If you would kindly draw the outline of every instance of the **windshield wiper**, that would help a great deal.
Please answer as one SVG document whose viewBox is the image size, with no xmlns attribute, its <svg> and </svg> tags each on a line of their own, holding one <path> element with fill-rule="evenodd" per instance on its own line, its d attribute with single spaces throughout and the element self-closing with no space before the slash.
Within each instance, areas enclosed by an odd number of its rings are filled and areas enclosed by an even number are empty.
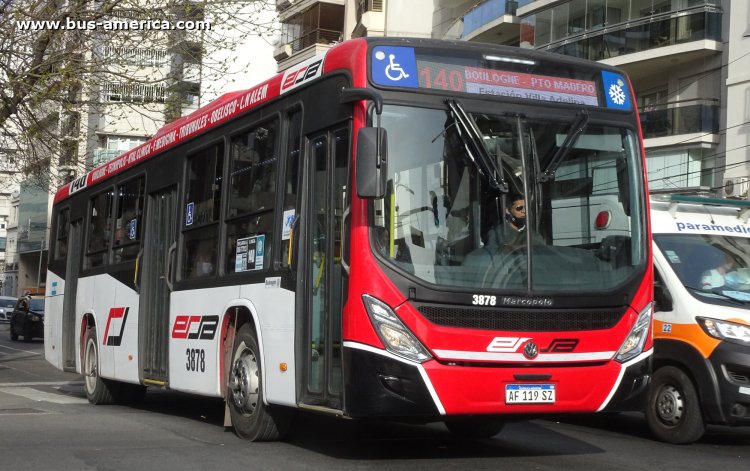
<svg viewBox="0 0 750 471">
<path fill-rule="evenodd" d="M 723 293 L 723 291 L 718 288 L 712 288 L 708 290 L 694 287 L 686 285 L 683 285 L 688 289 L 692 290 L 699 294 L 707 294 L 714 295 L 728 301 L 744 306 L 750 302 L 732 297 Z"/>
<path fill-rule="evenodd" d="M 589 121 L 589 113 L 585 110 L 581 110 L 577 115 L 576 119 L 573 123 L 563 143 L 557 150 L 542 173 L 537 178 L 537 182 L 546 182 L 554 178 L 556 172 L 560 164 L 575 144 L 580 136 L 585 130 Z"/>
<path fill-rule="evenodd" d="M 483 142 L 482 135 L 473 119 L 468 116 L 463 107 L 458 100 L 445 100 L 459 135 L 463 142 L 469 157 L 475 164 L 481 174 L 485 175 L 492 187 L 501 192 L 508 193 L 508 185 L 502 174 L 502 169 L 489 154 Z"/>
</svg>

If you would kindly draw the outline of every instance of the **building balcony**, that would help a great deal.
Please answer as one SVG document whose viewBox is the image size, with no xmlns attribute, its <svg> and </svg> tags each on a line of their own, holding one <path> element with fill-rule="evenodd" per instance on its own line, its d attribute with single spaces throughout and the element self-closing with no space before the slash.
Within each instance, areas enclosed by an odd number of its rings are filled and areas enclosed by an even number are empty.
<svg viewBox="0 0 750 471">
<path fill-rule="evenodd" d="M 519 19 L 516 14 L 518 8 L 532 2 L 534 0 L 487 0 L 470 9 L 459 21 L 462 26 L 462 30 L 458 37 L 463 40 L 501 44 L 518 44 L 519 32 Z"/>
<path fill-rule="evenodd" d="M 535 32 L 523 31 L 528 25 L 522 26 L 521 36 L 529 38 L 533 35 L 538 48 L 585 59 L 603 61 L 608 64 L 620 66 L 631 63 L 649 61 L 657 61 L 665 57 L 686 54 L 686 60 L 692 60 L 707 54 L 715 54 L 717 50 L 721 50 L 721 21 L 722 13 L 711 7 L 695 8 L 691 13 L 681 12 L 649 17 L 575 34 L 575 31 L 568 31 L 566 36 L 560 40 L 549 42 L 545 40 L 555 35 L 555 30 L 549 34 L 539 30 L 539 24 Z M 545 46 L 539 47 L 539 43 L 549 43 Z"/>
<path fill-rule="evenodd" d="M 718 99 L 697 99 L 691 100 L 677 101 L 663 104 L 645 107 L 639 110 L 643 135 L 644 139 L 650 140 L 651 148 L 657 145 L 667 145 L 685 142 L 687 135 L 695 135 L 696 140 L 712 142 L 719 131 L 720 107 Z M 697 141 L 691 138 L 690 142 L 697 143 Z"/>
<path fill-rule="evenodd" d="M 94 166 L 98 166 L 104 163 L 108 162 L 112 160 L 120 155 L 125 152 L 121 150 L 99 149 L 95 149 L 92 162 Z"/>
</svg>

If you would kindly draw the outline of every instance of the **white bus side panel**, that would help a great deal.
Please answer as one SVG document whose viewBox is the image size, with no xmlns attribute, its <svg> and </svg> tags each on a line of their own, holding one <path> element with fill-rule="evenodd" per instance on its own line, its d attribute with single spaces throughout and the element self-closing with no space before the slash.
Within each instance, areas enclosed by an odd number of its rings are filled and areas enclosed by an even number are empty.
<svg viewBox="0 0 750 471">
<path fill-rule="evenodd" d="M 295 296 L 294 292 L 282 289 L 274 283 L 242 286 L 241 297 L 250 300 L 257 310 L 261 333 L 260 346 L 262 351 L 264 380 L 266 401 L 272 403 L 292 406 L 296 406 L 296 394 L 295 381 L 296 375 L 295 352 Z M 280 367 L 281 362 L 287 365 L 287 371 L 283 371 Z"/>
<path fill-rule="evenodd" d="M 204 288 L 173 292 L 170 299 L 169 341 L 169 389 L 217 397 L 221 396 L 220 380 L 223 376 L 219 370 L 220 362 L 219 358 L 221 335 L 219 329 L 223 322 L 225 312 L 239 296 L 240 292 L 239 286 Z"/>
<path fill-rule="evenodd" d="M 62 323 L 63 315 L 63 297 L 65 290 L 65 281 L 52 272 L 48 270 L 47 275 L 44 328 L 44 339 L 45 359 L 54 366 L 61 370 L 64 368 L 63 361 Z"/>
<path fill-rule="evenodd" d="M 103 346 L 107 318 L 115 300 L 116 280 L 108 275 L 96 275 L 79 279 L 77 290 L 76 313 L 76 335 L 81 324 L 83 315 L 89 313 L 94 316 L 97 333 L 97 338 L 99 349 L 98 372 L 101 377 L 115 379 L 114 350 Z"/>
<path fill-rule="evenodd" d="M 109 329 L 108 336 L 116 342 L 120 342 L 120 346 L 102 346 L 112 350 L 115 364 L 115 372 L 117 379 L 132 383 L 140 383 L 139 366 L 139 351 L 138 347 L 139 333 L 139 296 L 134 289 L 115 280 L 115 301 L 114 306 L 115 310 L 108 313 L 109 321 Z M 128 312 L 121 317 L 117 318 L 114 313 L 121 313 L 124 308 Z M 103 332 L 99 331 L 100 342 L 104 341 Z"/>
</svg>

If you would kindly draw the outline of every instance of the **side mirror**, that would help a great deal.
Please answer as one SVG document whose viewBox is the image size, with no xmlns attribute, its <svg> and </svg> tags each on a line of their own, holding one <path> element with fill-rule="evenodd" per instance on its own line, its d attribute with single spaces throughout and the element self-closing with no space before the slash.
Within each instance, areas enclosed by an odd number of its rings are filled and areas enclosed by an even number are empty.
<svg viewBox="0 0 750 471">
<path fill-rule="evenodd" d="M 356 172 L 356 185 L 358 197 L 372 199 L 381 198 L 385 195 L 387 176 L 387 135 L 386 130 L 379 127 L 368 127 L 359 129 L 357 139 Z"/>
<path fill-rule="evenodd" d="M 671 294 L 668 289 L 663 283 L 659 281 L 654 281 L 654 289 L 655 311 L 673 311 L 673 300 Z"/>
</svg>

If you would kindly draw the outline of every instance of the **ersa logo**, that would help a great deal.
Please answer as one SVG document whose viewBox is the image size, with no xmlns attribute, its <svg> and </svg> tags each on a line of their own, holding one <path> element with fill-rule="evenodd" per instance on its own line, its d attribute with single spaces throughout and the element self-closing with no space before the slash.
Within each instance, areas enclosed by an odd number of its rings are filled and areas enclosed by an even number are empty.
<svg viewBox="0 0 750 471">
<path fill-rule="evenodd" d="M 530 338 L 508 337 L 495 337 L 487 347 L 485 351 L 496 353 L 516 353 L 523 344 L 524 347 L 523 352 L 526 357 L 530 359 L 535 358 L 540 353 L 569 353 L 574 351 L 580 341 L 574 338 L 560 339 L 553 339 L 547 347 L 540 349 L 534 341 Z"/>
<path fill-rule="evenodd" d="M 217 330 L 219 319 L 219 315 L 210 315 L 206 316 L 194 315 L 178 315 L 175 320 L 172 332 L 172 338 L 177 339 L 189 339 L 212 340 L 215 336 Z"/>
<path fill-rule="evenodd" d="M 293 68 L 288 69 L 283 76 L 280 89 L 280 93 L 283 93 L 299 86 L 321 75 L 322 73 L 322 67 L 323 57 L 317 56 L 304 62 Z"/>
</svg>

